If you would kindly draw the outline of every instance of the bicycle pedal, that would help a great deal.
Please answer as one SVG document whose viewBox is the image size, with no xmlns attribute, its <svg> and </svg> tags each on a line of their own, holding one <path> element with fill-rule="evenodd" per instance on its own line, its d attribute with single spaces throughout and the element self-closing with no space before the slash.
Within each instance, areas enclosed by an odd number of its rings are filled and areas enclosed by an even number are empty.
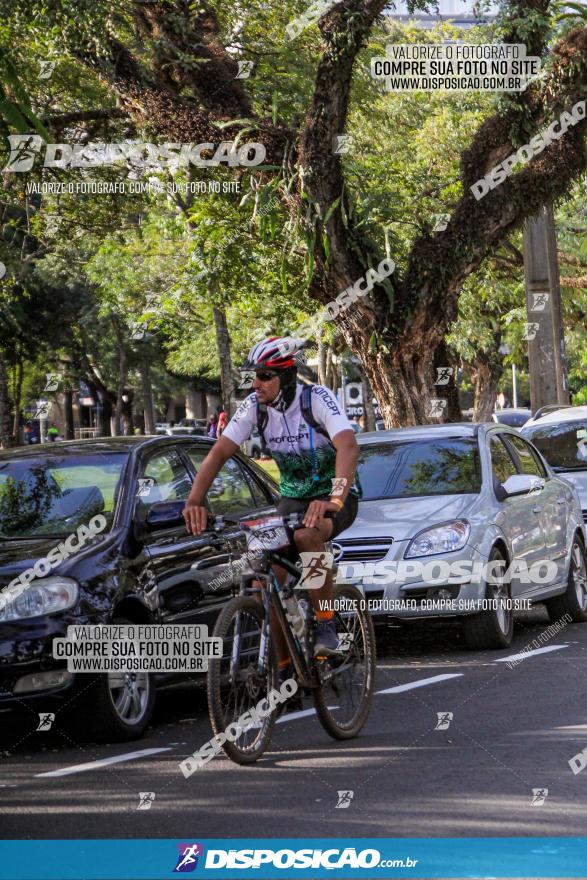
<svg viewBox="0 0 587 880">
<path fill-rule="evenodd" d="M 276 710 L 276 720 L 283 715 L 303 710 L 303 699 L 298 696 L 292 696 L 283 703 L 279 704 Z"/>
</svg>

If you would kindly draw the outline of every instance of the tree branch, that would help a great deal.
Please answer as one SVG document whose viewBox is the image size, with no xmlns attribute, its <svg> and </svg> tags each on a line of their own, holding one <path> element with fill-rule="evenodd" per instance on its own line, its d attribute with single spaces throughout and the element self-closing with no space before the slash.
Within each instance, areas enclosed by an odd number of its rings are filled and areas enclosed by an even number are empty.
<svg viewBox="0 0 587 880">
<path fill-rule="evenodd" d="M 481 200 L 476 201 L 467 186 L 456 208 L 446 231 L 431 238 L 421 237 L 413 246 L 399 304 L 405 317 L 423 328 L 427 326 L 429 313 L 442 315 L 436 329 L 439 339 L 456 316 L 458 293 L 464 280 L 477 269 L 487 254 L 527 218 L 537 214 L 544 203 L 554 200 L 564 194 L 572 181 L 582 173 L 586 165 L 584 137 L 587 124 L 585 120 L 568 129 L 565 134 Z M 542 112 L 535 120 L 538 131 L 561 106 L 569 109 L 585 95 L 587 84 L 587 28 L 577 28 L 557 44 L 552 53 L 556 56 L 551 72 L 542 89 Z M 477 166 L 475 173 L 471 169 L 463 175 L 467 180 L 482 177 L 488 169 L 486 165 Z M 501 159 L 517 148 L 507 141 L 497 150 Z M 496 127 L 501 128 L 499 117 L 493 117 Z M 427 277 L 422 276 L 422 265 L 427 267 Z M 472 161 L 471 149 L 468 161 Z"/>
</svg>

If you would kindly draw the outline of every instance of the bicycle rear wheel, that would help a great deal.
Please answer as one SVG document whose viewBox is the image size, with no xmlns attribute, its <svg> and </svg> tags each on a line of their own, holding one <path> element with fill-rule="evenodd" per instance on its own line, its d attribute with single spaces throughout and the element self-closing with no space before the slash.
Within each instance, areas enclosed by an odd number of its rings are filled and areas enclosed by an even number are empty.
<svg viewBox="0 0 587 880">
<path fill-rule="evenodd" d="M 267 667 L 264 672 L 259 671 L 259 663 L 263 618 L 263 604 L 250 597 L 239 596 L 228 603 L 220 614 L 212 634 L 223 639 L 222 657 L 210 659 L 207 676 L 208 706 L 211 725 L 215 735 L 223 733 L 252 709 L 262 703 L 263 708 L 267 708 L 266 700 L 271 690 L 277 688 L 277 668 L 272 648 L 268 644 Z M 268 746 L 276 716 L 275 710 L 265 718 L 241 723 L 239 732 L 234 728 L 229 732 L 238 734 L 232 742 L 227 738 L 221 746 L 229 758 L 239 764 L 249 764 L 257 760 Z"/>
<path fill-rule="evenodd" d="M 335 739 L 350 739 L 358 734 L 367 720 L 373 696 L 376 660 L 375 636 L 371 616 L 366 609 L 363 595 L 357 587 L 347 584 L 335 585 L 333 594 L 335 607 L 340 607 L 341 600 L 346 600 L 352 610 L 335 612 L 335 621 L 339 640 L 349 648 L 339 655 L 333 655 L 321 663 L 321 671 L 326 680 L 322 686 L 314 691 L 314 699 L 317 715 L 324 729 Z"/>
</svg>

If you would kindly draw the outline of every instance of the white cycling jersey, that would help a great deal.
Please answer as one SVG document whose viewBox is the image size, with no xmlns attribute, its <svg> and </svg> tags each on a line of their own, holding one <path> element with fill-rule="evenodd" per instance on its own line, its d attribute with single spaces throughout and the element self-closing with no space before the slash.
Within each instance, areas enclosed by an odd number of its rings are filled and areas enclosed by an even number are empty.
<svg viewBox="0 0 587 880">
<path fill-rule="evenodd" d="M 329 441 L 343 430 L 352 430 L 350 423 L 340 408 L 337 399 L 330 390 L 322 386 L 313 385 L 311 395 L 311 410 L 315 421 L 326 430 L 328 438 L 313 429 L 310 444 L 310 429 L 305 421 L 301 408 L 302 385 L 298 383 L 294 400 L 284 412 L 267 405 L 267 423 L 264 430 L 266 444 L 280 470 L 280 493 L 282 497 L 299 498 L 317 497 L 330 494 L 335 470 L 336 451 Z M 239 445 L 249 438 L 257 423 L 257 397 L 254 391 L 241 404 L 225 429 L 222 435 Z"/>
</svg>

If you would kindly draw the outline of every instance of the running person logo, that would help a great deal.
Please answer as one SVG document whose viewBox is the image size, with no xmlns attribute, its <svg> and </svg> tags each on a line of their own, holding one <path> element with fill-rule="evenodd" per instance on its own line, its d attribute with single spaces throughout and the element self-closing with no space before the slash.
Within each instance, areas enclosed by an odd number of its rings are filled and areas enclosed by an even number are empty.
<svg viewBox="0 0 587 880">
<path fill-rule="evenodd" d="M 150 810 L 156 796 L 155 792 L 139 792 L 139 803 L 136 809 L 139 810 Z"/>
<path fill-rule="evenodd" d="M 328 572 L 332 569 L 334 556 L 332 552 L 301 551 L 299 554 L 302 562 L 302 575 L 297 587 L 299 589 L 319 589 L 324 586 Z"/>
<path fill-rule="evenodd" d="M 533 303 L 530 311 L 544 311 L 548 304 L 550 297 L 549 293 L 533 293 Z"/>
<path fill-rule="evenodd" d="M 46 383 L 43 392 L 50 392 L 58 390 L 59 384 L 59 375 L 55 373 L 46 374 Z"/>
<path fill-rule="evenodd" d="M 238 72 L 236 76 L 237 79 L 247 79 L 250 77 L 253 67 L 253 61 L 242 60 L 237 62 L 238 64 Z"/>
<path fill-rule="evenodd" d="M 203 855 L 203 848 L 202 844 L 196 843 L 182 843 L 177 845 L 179 852 L 178 860 L 173 872 L 176 873 L 182 873 L 193 872 L 196 868 L 198 863 L 199 857 Z"/>
<path fill-rule="evenodd" d="M 45 731 L 50 730 L 55 719 L 55 713 L 39 713 L 39 724 L 35 731 Z"/>
<path fill-rule="evenodd" d="M 453 372 L 453 367 L 442 366 L 436 368 L 437 372 L 437 377 L 434 385 L 447 385 Z"/>
<path fill-rule="evenodd" d="M 438 720 L 436 725 L 435 730 L 447 730 L 450 726 L 451 721 L 453 720 L 454 714 L 451 712 L 438 712 L 437 715 Z"/>
<path fill-rule="evenodd" d="M 155 488 L 156 482 L 154 478 L 138 478 L 138 486 L 137 497 L 148 497 L 153 489 Z"/>
<path fill-rule="evenodd" d="M 337 792 L 338 796 L 338 801 L 335 807 L 337 809 L 349 808 L 352 800 L 354 796 L 354 790 L 340 790 Z"/>
<path fill-rule="evenodd" d="M 29 171 L 33 168 L 34 161 L 40 150 L 44 142 L 42 138 L 38 135 L 9 135 L 8 138 L 11 152 L 7 164 L 3 170 L 13 172 L 22 172 Z"/>
<path fill-rule="evenodd" d="M 351 648 L 354 641 L 354 633 L 350 632 L 344 632 L 339 634 L 339 648 L 341 652 L 348 652 Z"/>
</svg>

